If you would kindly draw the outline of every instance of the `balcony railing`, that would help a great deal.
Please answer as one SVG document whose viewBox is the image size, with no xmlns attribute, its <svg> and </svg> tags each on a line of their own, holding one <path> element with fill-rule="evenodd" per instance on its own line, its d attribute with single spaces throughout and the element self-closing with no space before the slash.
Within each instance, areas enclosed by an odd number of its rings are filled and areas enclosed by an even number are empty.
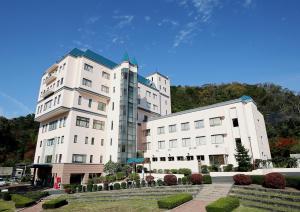
<svg viewBox="0 0 300 212">
<path fill-rule="evenodd" d="M 50 88 L 48 90 L 44 91 L 44 92 L 41 96 L 41 98 L 45 98 L 49 96 L 54 93 L 54 87 Z"/>
<path fill-rule="evenodd" d="M 48 74 L 48 75 L 45 79 L 45 84 L 47 85 L 54 81 L 57 77 L 56 78 L 56 73 L 52 73 Z"/>
</svg>

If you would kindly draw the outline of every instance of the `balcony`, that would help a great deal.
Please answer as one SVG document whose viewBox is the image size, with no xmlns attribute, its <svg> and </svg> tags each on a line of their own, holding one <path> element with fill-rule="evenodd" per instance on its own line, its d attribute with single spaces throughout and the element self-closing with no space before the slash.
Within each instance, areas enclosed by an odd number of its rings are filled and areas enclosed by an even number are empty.
<svg viewBox="0 0 300 212">
<path fill-rule="evenodd" d="M 54 87 L 50 88 L 42 93 L 41 98 L 45 99 L 46 98 L 54 93 Z"/>
<path fill-rule="evenodd" d="M 45 79 L 45 84 L 47 85 L 54 81 L 57 77 L 56 78 L 56 73 L 51 73 L 50 75 L 49 73 Z"/>
<path fill-rule="evenodd" d="M 59 116 L 70 111 L 70 108 L 62 106 L 55 108 L 54 107 L 45 112 L 38 114 L 35 115 L 35 121 L 40 122 L 42 122 L 49 119 L 54 117 Z"/>
</svg>

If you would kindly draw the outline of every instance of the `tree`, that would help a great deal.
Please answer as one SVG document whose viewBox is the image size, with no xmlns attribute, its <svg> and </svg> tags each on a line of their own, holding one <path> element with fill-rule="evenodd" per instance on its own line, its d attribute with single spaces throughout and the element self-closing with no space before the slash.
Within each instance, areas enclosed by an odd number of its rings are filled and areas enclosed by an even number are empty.
<svg viewBox="0 0 300 212">
<path fill-rule="evenodd" d="M 251 168 L 251 159 L 248 153 L 250 151 L 246 149 L 245 148 L 242 144 L 238 143 L 237 142 L 237 146 L 236 150 L 237 154 L 235 154 L 235 158 L 238 163 L 238 171 L 249 171 Z"/>
<path fill-rule="evenodd" d="M 113 175 L 118 172 L 121 171 L 121 164 L 117 162 L 109 161 L 104 165 L 104 172 L 110 175 Z"/>
</svg>

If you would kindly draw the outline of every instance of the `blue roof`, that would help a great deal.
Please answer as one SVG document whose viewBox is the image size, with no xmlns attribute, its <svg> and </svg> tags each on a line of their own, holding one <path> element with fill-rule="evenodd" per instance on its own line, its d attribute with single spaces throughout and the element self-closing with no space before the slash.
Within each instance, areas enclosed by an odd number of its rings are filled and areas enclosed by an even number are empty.
<svg viewBox="0 0 300 212">
<path fill-rule="evenodd" d="M 138 80 L 138 82 L 153 89 L 157 90 L 157 89 L 153 82 L 138 74 L 137 76 Z"/>
<path fill-rule="evenodd" d="M 250 96 L 244 95 L 241 97 L 240 98 L 241 100 L 246 102 L 250 101 L 254 101 L 253 100 Z"/>
<path fill-rule="evenodd" d="M 96 53 L 90 50 L 83 51 L 79 49 L 75 48 L 74 49 L 70 51 L 67 55 L 70 55 L 76 57 L 84 57 L 94 61 L 107 67 L 111 69 L 118 65 L 118 64 Z"/>
</svg>

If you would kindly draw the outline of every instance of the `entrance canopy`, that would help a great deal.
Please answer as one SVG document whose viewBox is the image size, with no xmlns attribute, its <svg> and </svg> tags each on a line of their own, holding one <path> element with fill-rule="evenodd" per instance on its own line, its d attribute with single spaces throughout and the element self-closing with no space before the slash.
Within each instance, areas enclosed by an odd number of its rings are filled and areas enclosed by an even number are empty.
<svg viewBox="0 0 300 212">
<path fill-rule="evenodd" d="M 50 164 L 33 164 L 28 166 L 30 168 L 52 168 L 52 165 Z"/>
<path fill-rule="evenodd" d="M 132 163 L 144 163 L 145 161 L 145 159 L 143 158 L 129 158 L 128 160 L 127 158 L 127 163 L 131 164 Z"/>
</svg>

